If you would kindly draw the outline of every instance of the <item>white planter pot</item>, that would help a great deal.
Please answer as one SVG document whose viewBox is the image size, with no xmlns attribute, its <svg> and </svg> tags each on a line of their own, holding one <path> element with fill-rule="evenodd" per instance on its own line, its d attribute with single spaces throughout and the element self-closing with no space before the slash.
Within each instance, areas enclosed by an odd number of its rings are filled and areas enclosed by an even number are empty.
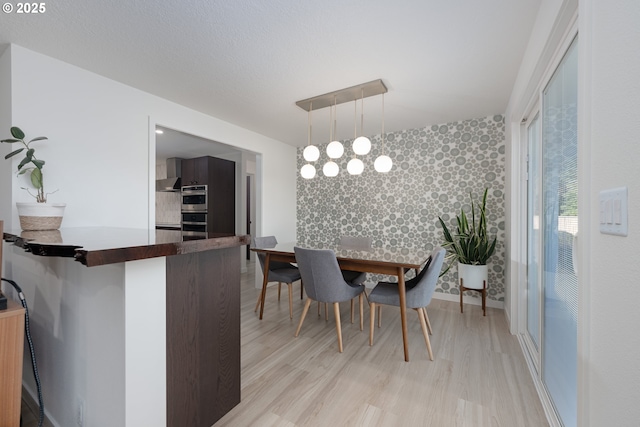
<svg viewBox="0 0 640 427">
<path fill-rule="evenodd" d="M 488 265 L 471 265 L 458 263 L 458 274 L 459 280 L 462 279 L 463 287 L 471 289 L 484 289 L 484 283 L 486 283 L 488 288 Z"/>
<path fill-rule="evenodd" d="M 62 203 L 20 203 L 16 203 L 20 222 L 21 229 L 26 231 L 41 230 L 57 230 L 61 224 L 64 211 L 66 204 Z"/>
</svg>

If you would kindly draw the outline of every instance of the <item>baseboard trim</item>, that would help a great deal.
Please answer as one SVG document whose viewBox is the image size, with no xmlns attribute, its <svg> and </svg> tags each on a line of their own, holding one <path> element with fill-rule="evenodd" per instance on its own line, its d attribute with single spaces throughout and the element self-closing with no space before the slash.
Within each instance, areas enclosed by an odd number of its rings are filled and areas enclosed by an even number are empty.
<svg viewBox="0 0 640 427">
<path fill-rule="evenodd" d="M 435 299 L 450 301 L 459 303 L 460 299 L 459 295 L 440 293 L 442 292 L 435 292 L 432 297 Z M 476 298 L 469 296 L 463 295 L 463 303 L 466 304 L 481 306 L 482 302 L 481 298 Z M 486 302 L 486 306 L 493 308 L 504 309 L 504 301 L 497 301 L 487 298 Z"/>
<path fill-rule="evenodd" d="M 22 400 L 32 413 L 38 418 L 39 410 L 39 405 L 36 398 L 33 397 L 27 389 L 23 385 L 22 390 Z M 43 422 L 43 427 L 58 427 L 47 417 L 46 410 L 45 412 Z"/>
</svg>

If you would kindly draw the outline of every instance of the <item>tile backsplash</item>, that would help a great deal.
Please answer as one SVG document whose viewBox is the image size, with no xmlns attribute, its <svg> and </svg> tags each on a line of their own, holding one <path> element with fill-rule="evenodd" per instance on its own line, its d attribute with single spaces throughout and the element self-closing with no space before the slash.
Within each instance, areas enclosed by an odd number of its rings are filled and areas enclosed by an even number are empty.
<svg viewBox="0 0 640 427">
<path fill-rule="evenodd" d="M 181 205 L 180 192 L 156 192 L 156 224 L 180 224 L 181 220 Z M 156 179 L 163 179 L 167 177 L 166 162 L 156 163 Z"/>
</svg>

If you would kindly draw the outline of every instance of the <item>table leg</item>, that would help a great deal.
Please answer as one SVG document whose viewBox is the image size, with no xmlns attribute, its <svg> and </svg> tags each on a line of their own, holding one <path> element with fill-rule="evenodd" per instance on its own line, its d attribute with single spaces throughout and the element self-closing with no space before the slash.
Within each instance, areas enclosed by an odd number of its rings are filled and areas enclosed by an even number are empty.
<svg viewBox="0 0 640 427">
<path fill-rule="evenodd" d="M 404 278 L 404 269 L 399 267 L 397 273 L 398 277 L 398 285 L 400 308 L 400 313 L 402 329 L 405 360 L 405 361 L 409 362 L 408 336 L 408 332 L 406 314 L 406 290 Z"/>
<path fill-rule="evenodd" d="M 263 319 L 264 301 L 265 303 L 267 285 L 268 281 L 268 275 L 270 260 L 270 254 L 268 251 L 265 256 L 264 268 L 263 275 L 263 282 L 261 294 L 260 313 L 259 319 Z"/>
</svg>

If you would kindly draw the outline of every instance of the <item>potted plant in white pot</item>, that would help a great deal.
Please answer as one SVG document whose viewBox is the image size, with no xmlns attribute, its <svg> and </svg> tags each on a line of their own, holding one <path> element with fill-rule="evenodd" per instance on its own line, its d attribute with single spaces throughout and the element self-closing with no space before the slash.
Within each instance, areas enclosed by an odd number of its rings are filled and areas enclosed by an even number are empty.
<svg viewBox="0 0 640 427">
<path fill-rule="evenodd" d="M 458 275 L 466 289 L 483 289 L 488 282 L 488 271 L 487 262 L 494 252 L 496 247 L 497 237 L 490 238 L 487 233 L 486 210 L 486 205 L 488 189 L 485 189 L 481 204 L 476 205 L 471 194 L 471 222 L 468 218 L 463 209 L 461 209 L 460 215 L 456 216 L 457 222 L 457 234 L 452 234 L 442 218 L 438 217 L 443 230 L 444 240 L 443 247 L 447 250 L 450 263 L 442 274 L 446 273 L 454 262 L 458 261 Z"/>
<path fill-rule="evenodd" d="M 0 142 L 14 144 L 20 144 L 23 146 L 6 155 L 4 159 L 9 159 L 23 152 L 24 156 L 18 165 L 17 170 L 18 175 L 29 174 L 29 179 L 31 184 L 36 191 L 34 195 L 28 188 L 22 187 L 32 196 L 36 199 L 36 203 L 16 203 L 20 220 L 22 230 L 56 230 L 60 227 L 66 203 L 47 203 L 47 196 L 52 193 L 46 193 L 44 189 L 44 180 L 42 170 L 45 164 L 44 160 L 38 159 L 35 155 L 35 149 L 31 147 L 31 143 L 49 139 L 43 136 L 37 137 L 25 142 L 25 133 L 18 127 L 13 126 L 10 131 L 13 138 L 4 139 Z"/>
</svg>

